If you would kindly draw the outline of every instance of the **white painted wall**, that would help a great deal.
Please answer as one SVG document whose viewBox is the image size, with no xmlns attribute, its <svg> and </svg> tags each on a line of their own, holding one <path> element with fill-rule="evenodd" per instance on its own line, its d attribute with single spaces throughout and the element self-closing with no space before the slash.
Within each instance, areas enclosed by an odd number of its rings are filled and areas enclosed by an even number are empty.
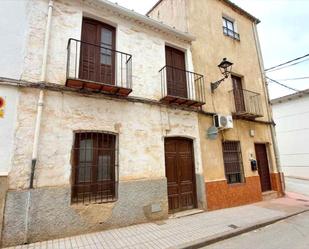
<svg viewBox="0 0 309 249">
<path fill-rule="evenodd" d="M 26 41 L 27 23 L 27 8 L 28 0 L 1 0 L 0 3 L 0 46 L 0 77 L 19 79 L 21 78 L 25 48 Z"/>
<path fill-rule="evenodd" d="M 111 12 L 102 5 L 93 1 L 69 0 L 58 0 L 54 2 L 54 9 L 52 18 L 49 51 L 47 67 L 47 81 L 52 83 L 65 84 L 66 80 L 67 50 L 67 46 L 69 38 L 81 39 L 81 34 L 82 20 L 83 16 L 88 17 L 110 24 L 116 28 L 116 50 L 127 53 L 132 55 L 133 92 L 129 95 L 157 100 L 161 98 L 161 78 L 159 71 L 165 64 L 165 44 L 170 44 L 186 51 L 187 69 L 194 72 L 190 48 L 190 44 L 181 40 L 170 34 L 153 31 L 130 19 L 121 17 L 117 13 Z M 44 31 L 46 24 L 47 0 L 36 0 L 35 3 L 31 0 L 32 3 L 29 12 L 29 40 L 26 47 L 25 66 L 23 80 L 38 81 L 40 77 L 40 66 L 42 62 L 42 56 L 44 35 Z"/>
<path fill-rule="evenodd" d="M 11 164 L 13 153 L 14 134 L 16 123 L 16 119 L 18 95 L 18 90 L 16 87 L 4 86 L 0 86 L 0 95 L 5 101 L 4 112 L 4 116 L 1 118 L 0 116 L 0 171 L 0 175 L 6 175 L 9 171 L 11 167 Z"/>
<path fill-rule="evenodd" d="M 202 170 L 198 124 L 198 116 L 196 112 L 169 109 L 160 106 L 129 102 L 121 100 L 111 100 L 99 98 L 92 98 L 66 93 L 46 91 L 45 96 L 44 111 L 42 116 L 41 133 L 39 144 L 38 161 L 35 176 L 35 187 L 58 186 L 69 186 L 71 175 L 71 151 L 73 143 L 73 131 L 80 130 L 94 130 L 112 132 L 118 134 L 119 148 L 119 171 L 120 181 L 125 181 L 147 179 L 156 179 L 165 177 L 164 144 L 164 136 L 175 136 L 188 137 L 194 140 L 195 167 L 197 173 L 202 174 Z M 20 89 L 17 124 L 16 130 L 13 163 L 9 176 L 9 183 L 10 189 L 25 189 L 28 185 L 30 171 L 32 147 L 36 114 L 36 106 L 39 90 L 28 88 Z"/>
<path fill-rule="evenodd" d="M 273 114 L 275 123 L 281 162 L 283 171 L 288 176 L 294 176 L 309 179 L 309 143 L 308 145 L 309 137 L 309 95 L 303 95 L 305 96 L 295 99 L 288 100 L 281 103 L 273 104 Z"/>
<path fill-rule="evenodd" d="M 202 174 L 202 169 L 200 155 L 198 121 L 197 113 L 170 109 L 158 106 L 124 101 L 84 97 L 73 94 L 46 91 L 43 110 L 39 146 L 38 160 L 35 175 L 35 187 L 70 185 L 71 172 L 71 152 L 73 140 L 73 131 L 78 130 L 94 130 L 114 132 L 118 134 L 119 142 L 119 167 L 120 181 L 144 179 L 153 179 L 165 177 L 164 146 L 164 136 L 180 136 L 193 138 L 195 147 L 195 159 L 196 172 Z M 161 79 L 159 71 L 165 64 L 165 43 L 185 50 L 188 69 L 193 71 L 192 57 L 189 43 L 183 41 L 170 34 L 154 31 L 116 13 L 109 11 L 94 1 L 82 0 L 55 0 L 51 26 L 51 30 L 47 66 L 47 82 L 65 85 L 66 80 L 67 46 L 69 38 L 81 39 L 82 16 L 91 17 L 115 26 L 117 31 L 116 42 L 116 49 L 131 54 L 133 58 L 132 70 L 133 74 L 133 96 L 157 100 L 161 98 Z M 9 189 L 22 189 L 28 187 L 31 163 L 31 157 L 38 97 L 38 90 L 30 88 L 19 89 L 19 96 L 17 124 L 14 141 L 14 155 L 12 161 L 12 168 L 9 174 Z M 29 0 L 28 10 L 29 20 L 22 79 L 36 82 L 40 80 L 44 38 L 48 0 Z"/>
</svg>

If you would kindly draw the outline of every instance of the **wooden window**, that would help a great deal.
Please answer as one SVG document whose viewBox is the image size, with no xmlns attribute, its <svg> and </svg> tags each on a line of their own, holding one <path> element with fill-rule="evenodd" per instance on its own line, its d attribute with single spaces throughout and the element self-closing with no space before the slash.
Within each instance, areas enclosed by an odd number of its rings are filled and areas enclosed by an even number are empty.
<svg viewBox="0 0 309 249">
<path fill-rule="evenodd" d="M 226 35 L 238 40 L 240 40 L 240 36 L 239 35 L 236 31 L 235 23 L 229 19 L 225 17 L 222 17 L 223 25 L 223 33 Z"/>
<path fill-rule="evenodd" d="M 242 161 L 240 143 L 239 141 L 224 141 L 222 144 L 223 151 L 223 155 L 225 171 L 226 178 L 228 183 L 230 184 L 243 182 L 243 172 Z"/>
<path fill-rule="evenodd" d="M 112 134 L 97 132 L 75 132 L 75 139 L 73 147 L 73 154 L 72 195 L 72 203 L 99 203 L 113 201 L 117 200 L 118 174 L 116 140 L 116 136 Z"/>
</svg>

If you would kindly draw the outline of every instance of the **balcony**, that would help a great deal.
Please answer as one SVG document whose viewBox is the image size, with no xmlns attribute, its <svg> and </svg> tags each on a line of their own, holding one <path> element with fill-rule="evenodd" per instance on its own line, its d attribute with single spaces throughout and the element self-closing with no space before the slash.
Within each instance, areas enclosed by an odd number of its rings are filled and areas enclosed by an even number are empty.
<svg viewBox="0 0 309 249">
<path fill-rule="evenodd" d="M 101 92 L 109 94 L 124 96 L 128 96 L 132 90 L 132 56 L 129 54 L 117 51 L 110 48 L 70 38 L 68 42 L 67 51 L 68 51 L 67 60 L 67 77 L 66 86 L 73 88 L 82 90 L 83 89 L 95 92 Z"/>
<path fill-rule="evenodd" d="M 263 112 L 261 100 L 261 95 L 258 93 L 243 89 L 237 89 L 235 88 L 229 92 L 232 105 L 233 106 L 232 113 L 234 117 L 249 119 L 254 119 L 259 117 L 263 117 Z"/>
<path fill-rule="evenodd" d="M 200 107 L 205 104 L 205 99 L 204 80 L 203 75 L 169 66 L 165 66 L 160 70 L 161 78 L 161 82 L 162 98 L 159 100 L 163 103 L 189 107 Z"/>
</svg>

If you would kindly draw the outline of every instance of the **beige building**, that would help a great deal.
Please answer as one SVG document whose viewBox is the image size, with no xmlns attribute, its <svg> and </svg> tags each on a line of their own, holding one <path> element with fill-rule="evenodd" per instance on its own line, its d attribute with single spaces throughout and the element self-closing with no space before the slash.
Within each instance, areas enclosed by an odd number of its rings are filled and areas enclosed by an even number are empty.
<svg viewBox="0 0 309 249">
<path fill-rule="evenodd" d="M 199 113 L 199 125 L 203 168 L 208 210 L 234 206 L 262 200 L 262 192 L 269 193 L 270 190 L 281 192 L 279 171 L 276 165 L 272 135 L 272 117 L 268 102 L 267 91 L 263 74 L 263 65 L 256 27 L 259 20 L 229 1 L 225 0 L 192 1 L 188 0 L 161 0 L 147 14 L 157 20 L 194 35 L 197 39 L 192 42 L 192 57 L 195 70 L 204 75 L 205 79 L 206 105 L 203 105 L 203 113 Z M 207 136 L 207 131 L 213 124 L 212 113 L 216 113 L 233 116 L 233 129 L 219 129 L 217 138 L 213 140 Z M 212 92 L 210 83 L 215 82 L 223 77 L 216 65 L 222 61 L 222 57 L 233 63 L 230 77 L 226 79 Z M 252 168 L 257 160 L 258 170 L 252 170 Z"/>
<path fill-rule="evenodd" d="M 0 32 L 9 32 L 1 42 L 0 48 L 13 47 L 12 52 L 1 51 L 3 55 L 0 59 L 0 114 L 1 147 L 5 148 L 0 162 L 2 245 L 14 245 L 122 226 L 168 217 L 169 213 L 195 208 L 209 210 L 233 206 L 262 200 L 262 191 L 275 190 L 281 192 L 271 133 L 272 122 L 262 72 L 262 65 L 255 26 L 258 20 L 226 1 L 160 1 L 149 14 L 152 18 L 137 13 L 105 0 L 15 0 L 1 3 Z M 211 94 L 210 83 L 222 78 L 217 65 L 224 57 L 233 62 L 233 84 L 230 77 L 226 79 Z M 213 117 L 216 113 L 223 115 L 233 114 L 233 128 L 208 131 L 214 125 Z M 261 185 L 255 159 L 258 163 L 265 185 Z M 7 30 L 7 23 L 11 23 L 12 30 Z M 240 98 L 235 103 L 234 94 Z"/>
</svg>

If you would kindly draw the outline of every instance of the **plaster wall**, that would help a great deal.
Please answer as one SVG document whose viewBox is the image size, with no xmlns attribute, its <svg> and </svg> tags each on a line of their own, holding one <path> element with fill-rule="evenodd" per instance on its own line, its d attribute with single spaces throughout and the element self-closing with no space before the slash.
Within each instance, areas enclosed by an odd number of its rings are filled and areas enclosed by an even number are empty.
<svg viewBox="0 0 309 249">
<path fill-rule="evenodd" d="M 56 0 L 54 3 L 47 67 L 47 81 L 52 83 L 65 84 L 66 78 L 67 54 L 67 46 L 69 38 L 81 39 L 82 17 L 89 17 L 116 27 L 116 50 L 127 53 L 132 55 L 133 91 L 130 96 L 135 96 L 159 100 L 161 97 L 161 76 L 158 71 L 165 65 L 165 43 L 186 51 L 186 62 L 188 70 L 193 70 L 192 58 L 189 44 L 169 34 L 158 31 L 154 31 L 135 21 L 111 11 L 98 1 L 66 0 Z M 30 17 L 29 26 L 29 41 L 26 45 L 25 70 L 23 76 L 23 80 L 35 81 L 39 81 L 43 51 L 43 45 L 46 23 L 46 17 L 48 6 L 48 1 L 42 0 L 33 1 L 29 6 Z"/>
<path fill-rule="evenodd" d="M 226 57 L 229 61 L 233 62 L 232 73 L 233 74 L 242 78 L 243 88 L 260 94 L 261 100 L 261 106 L 264 116 L 257 120 L 269 121 L 266 108 L 267 104 L 264 92 L 264 87 L 258 54 L 258 49 L 254 34 L 254 22 L 247 17 L 236 11 L 222 1 L 216 0 L 209 0 L 205 1 L 186 1 L 181 4 L 186 6 L 186 11 L 178 13 L 178 21 L 173 20 L 172 9 L 177 7 L 177 1 L 162 1 L 149 15 L 156 20 L 160 16 L 162 21 L 170 24 L 175 21 L 176 25 L 180 20 L 187 19 L 188 32 L 196 36 L 196 40 L 192 44 L 192 56 L 195 71 L 204 75 L 205 79 L 206 103 L 202 108 L 206 111 L 229 115 L 234 111 L 234 98 L 232 94 L 232 81 L 230 77 L 221 83 L 212 95 L 211 90 L 210 83 L 218 80 L 223 77 L 217 65 Z M 249 156 L 255 157 L 254 143 L 267 143 L 269 164 L 272 172 L 277 172 L 274 160 L 274 153 L 272 145 L 270 126 L 268 125 L 234 119 L 234 128 L 221 132 L 216 140 L 209 140 L 207 137 L 207 129 L 213 125 L 212 118 L 200 114 L 199 122 L 200 135 L 204 172 L 205 181 L 225 180 L 223 160 L 221 143 L 223 139 L 232 140 L 240 140 L 242 152 L 245 177 L 258 176 L 258 172 L 252 172 L 250 166 Z M 222 17 L 227 17 L 234 21 L 236 30 L 240 35 L 240 42 L 223 34 L 223 28 Z M 249 129 L 255 130 L 255 137 L 249 137 Z M 170 10 L 171 16 L 165 15 L 159 15 L 158 12 L 162 13 Z"/>
<path fill-rule="evenodd" d="M 226 79 L 216 90 L 214 94 L 211 94 L 210 83 L 218 80 L 223 77 L 217 65 L 225 58 L 233 62 L 232 73 L 237 76 L 242 77 L 243 88 L 257 93 L 261 94 L 261 105 L 264 115 L 260 120 L 267 120 L 266 103 L 263 87 L 264 85 L 260 68 L 256 43 L 253 30 L 254 22 L 228 6 L 222 1 L 217 0 L 197 1 L 168 1 L 164 0 L 149 14 L 153 18 L 162 21 L 170 25 L 174 25 L 184 20 L 187 20 L 187 31 L 197 38 L 192 44 L 192 55 L 195 71 L 204 75 L 205 79 L 206 100 L 207 104 L 203 106 L 204 111 L 215 112 L 225 114 L 230 114 L 234 109 L 233 97 L 231 92 L 232 88 L 232 83 L 231 78 Z M 236 30 L 240 35 L 240 41 L 234 39 L 223 34 L 222 16 L 229 18 L 234 21 Z M 173 10 L 178 8 L 185 8 L 186 11 L 179 11 L 175 16 Z M 159 15 L 158 13 L 170 13 L 170 15 Z"/>
<path fill-rule="evenodd" d="M 276 103 L 272 105 L 274 119 L 276 126 L 276 131 L 280 156 L 281 164 L 283 171 L 285 175 L 304 178 L 309 178 L 309 149 L 307 143 L 309 136 L 309 97 L 306 95 L 300 98 L 294 98 L 280 103 Z"/>
<path fill-rule="evenodd" d="M 188 32 L 187 19 L 185 18 L 187 9 L 186 7 L 187 3 L 186 4 L 187 0 L 162 0 L 160 4 L 153 9 L 148 15 L 152 18 L 162 22 L 179 30 L 186 32 Z"/>
<path fill-rule="evenodd" d="M 270 129 L 265 128 L 265 124 L 259 124 L 248 121 L 240 120 L 234 120 L 234 128 L 219 132 L 217 139 L 211 140 L 207 138 L 207 129 L 213 125 L 211 118 L 200 115 L 199 118 L 199 126 L 201 137 L 201 149 L 204 171 L 205 182 L 212 181 L 225 180 L 224 164 L 223 160 L 222 145 L 222 140 L 240 141 L 244 173 L 244 177 L 258 176 L 258 171 L 251 171 L 250 158 L 256 158 L 255 153 L 254 143 L 263 143 L 267 144 L 268 161 L 271 172 L 277 172 L 275 165 Z M 254 137 L 250 137 L 250 130 L 254 130 Z"/>
<path fill-rule="evenodd" d="M 200 146 L 197 113 L 138 103 L 127 102 L 126 100 L 117 100 L 88 97 L 74 94 L 46 91 L 43 115 L 42 114 L 41 134 L 39 144 L 39 150 L 35 181 L 35 187 L 70 185 L 71 166 L 70 159 L 73 140 L 73 130 L 94 130 L 114 132 L 118 134 L 119 148 L 119 164 L 120 180 L 131 180 L 151 178 L 160 178 L 165 176 L 164 147 L 164 136 L 184 136 L 194 139 L 196 163 L 196 172 L 201 174 Z M 27 186 L 29 178 L 32 147 L 36 114 L 36 106 L 38 98 L 39 90 L 25 88 L 20 90 L 17 121 L 18 125 L 16 130 L 13 165 L 9 175 L 9 189 L 22 189 Z"/>
<path fill-rule="evenodd" d="M 28 18 L 27 11 L 29 0 L 2 0 L 0 3 L 0 16 L 2 17 L 0 20 L 0 55 L 0 77 L 5 77 L 9 78 L 20 79 L 22 74 L 23 67 L 23 63 L 25 51 Z"/>
<path fill-rule="evenodd" d="M 127 225 L 167 217 L 168 209 L 164 154 L 164 138 L 170 136 L 180 136 L 193 139 L 195 160 L 195 167 L 197 183 L 198 204 L 201 208 L 205 207 L 205 198 L 198 126 L 198 113 L 159 106 L 140 103 L 134 103 L 119 99 L 113 99 L 96 95 L 88 96 L 80 94 L 55 92 L 46 90 L 41 127 L 38 158 L 34 179 L 34 186 L 35 190 L 31 191 L 28 241 L 38 241 L 46 239 L 49 235 L 54 238 L 114 227 Z M 74 130 L 94 130 L 112 132 L 117 134 L 119 146 L 119 197 L 117 201 L 112 203 L 84 205 L 71 205 L 71 151 L 73 143 L 73 134 Z M 26 189 L 29 183 L 32 147 L 36 114 L 36 106 L 39 94 L 39 89 L 21 88 L 19 93 L 18 112 L 12 169 L 9 173 L 9 191 L 6 204 L 4 219 L 3 244 L 8 245 L 15 245 L 23 243 L 26 223 L 26 201 L 29 193 Z M 153 213 L 151 209 L 151 204 L 160 204 L 160 211 Z M 99 211 L 104 217 L 96 217 Z"/>
<path fill-rule="evenodd" d="M 192 52 L 195 69 L 205 75 L 206 93 L 206 99 L 213 101 L 205 106 L 205 110 L 226 114 L 231 113 L 234 104 L 231 97 L 232 84 L 231 77 L 226 80 L 215 90 L 214 94 L 211 94 L 210 83 L 222 78 L 222 74 L 217 66 L 222 60 L 222 58 L 226 58 L 233 63 L 232 73 L 238 76 L 242 77 L 243 88 L 261 94 L 261 101 L 264 117 L 260 120 L 267 120 L 266 104 L 263 87 L 262 75 L 260 69 L 256 44 L 253 31 L 253 22 L 246 17 L 240 14 L 222 2 L 217 0 L 211 0 L 207 1 L 188 1 L 188 20 L 189 32 L 197 36 L 197 40 L 192 44 Z M 223 34 L 222 16 L 227 16 L 233 20 L 238 32 L 240 35 L 240 41 L 234 39 Z M 202 21 L 203 25 L 199 25 Z"/>
</svg>

